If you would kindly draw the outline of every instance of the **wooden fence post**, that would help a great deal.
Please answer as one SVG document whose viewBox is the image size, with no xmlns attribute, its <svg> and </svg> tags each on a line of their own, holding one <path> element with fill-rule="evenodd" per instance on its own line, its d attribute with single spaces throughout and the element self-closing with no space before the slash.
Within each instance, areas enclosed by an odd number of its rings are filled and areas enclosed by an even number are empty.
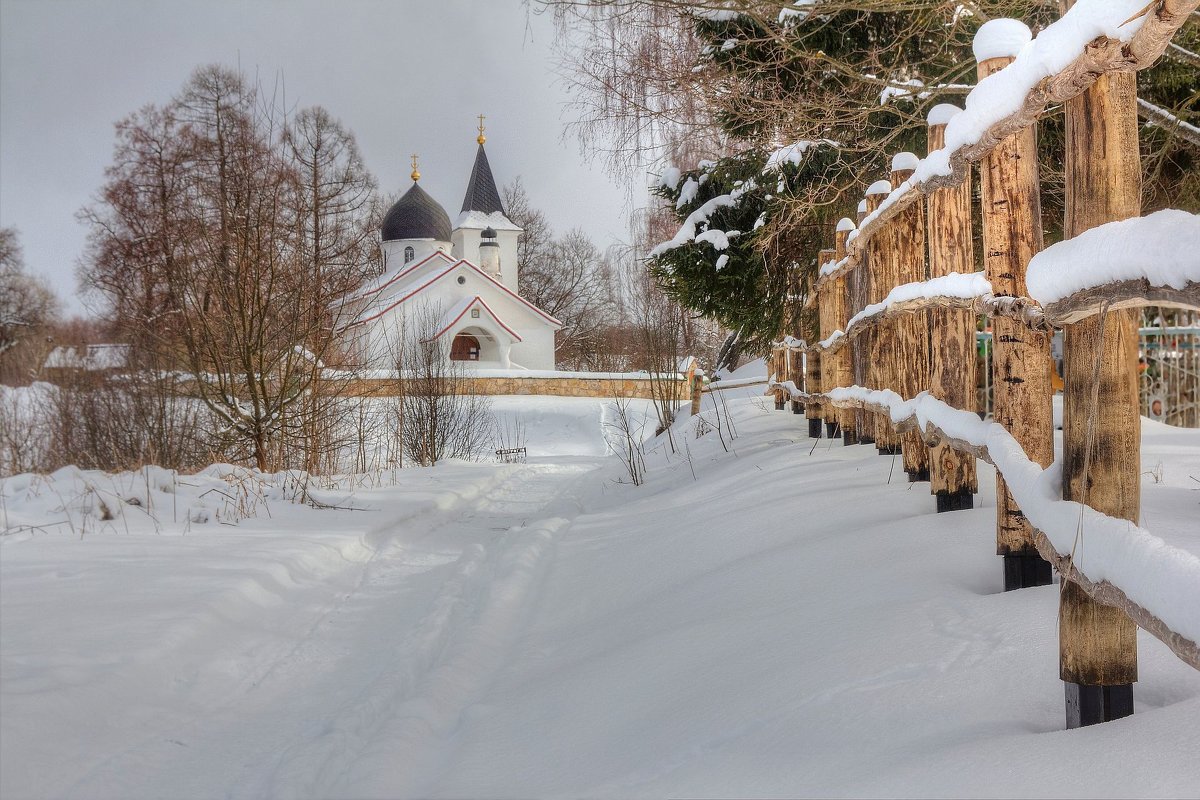
<svg viewBox="0 0 1200 800">
<path fill-rule="evenodd" d="M 850 273 L 850 315 L 858 313 L 868 304 L 870 293 L 870 278 L 868 265 L 863 263 Z M 853 366 L 853 382 L 860 386 L 868 386 L 869 335 L 855 337 L 851 342 Z M 874 445 L 873 419 L 866 410 L 856 409 L 855 414 L 858 443 L 862 445 Z M 865 198 L 857 204 L 856 225 L 860 227 L 867 213 L 867 204 Z"/>
<path fill-rule="evenodd" d="M 985 272 L 995 296 L 1026 296 L 1025 272 L 1031 257 L 1043 248 L 1036 129 L 1033 125 L 1001 141 L 981 162 L 981 196 Z M 993 345 L 992 355 L 993 417 L 1009 431 L 1033 461 L 1047 468 L 1053 460 L 1053 446 L 1050 336 L 1010 318 L 992 317 Z M 997 474 L 997 552 L 1004 557 L 1004 590 L 1051 584 L 1052 567 L 1037 554 L 1031 526 L 1013 499 L 1004 480 Z M 1016 20 L 995 19 L 982 26 L 974 41 L 979 80 L 1007 67 L 1021 46 L 1032 38 L 1028 28 Z"/>
<path fill-rule="evenodd" d="M 976 409 L 976 315 L 966 310 L 931 309 L 930 393 L 955 408 L 971 411 Z M 955 272 L 965 274 L 974 272 L 970 173 L 958 186 L 940 189 L 927 196 L 928 214 L 929 278 L 935 278 Z M 973 508 L 973 495 L 978 491 L 975 457 L 944 445 L 931 448 L 930 467 L 931 492 L 936 496 L 936 508 L 939 513 Z M 928 152 L 940 149 L 945 145 L 945 126 L 960 109 L 951 105 L 942 104 L 934 107 L 928 117 Z"/>
<path fill-rule="evenodd" d="M 850 304 L 848 279 L 846 275 L 842 275 L 833 282 L 832 290 L 834 311 L 833 327 L 844 332 L 848 326 Z M 834 387 L 848 387 L 854 382 L 852 352 L 847 341 L 834 356 L 835 379 Z M 857 426 L 855 410 L 850 408 L 837 409 L 838 422 L 841 429 L 844 445 L 852 445 L 857 443 Z M 855 226 L 851 220 L 844 218 L 837 223 L 835 231 L 834 259 L 840 262 L 846 256 L 847 238 Z"/>
<path fill-rule="evenodd" d="M 1137 378 L 1138 323 L 1136 311 L 1108 311 L 1064 327 L 1064 416 L 1063 499 L 1080 501 L 1108 515 L 1137 521 L 1140 507 L 1140 427 Z M 1066 137 L 1065 181 L 1066 187 L 1065 235 L 1068 239 L 1100 224 L 1140 215 L 1141 183 L 1135 73 L 1104 74 L 1090 87 L 1065 105 Z M 1065 683 L 1067 728 L 1073 728 L 1120 718 L 1133 713 L 1133 684 L 1137 679 L 1136 627 L 1123 611 L 1094 601 L 1076 584 L 1064 579 L 1060 594 L 1060 674 Z M 1081 534 L 1085 549 L 1089 532 L 1085 527 Z"/>
<path fill-rule="evenodd" d="M 776 383 L 783 384 L 788 378 L 787 364 L 785 357 L 787 350 L 785 346 L 780 345 L 772 348 L 771 355 L 771 371 L 774 375 Z M 785 410 L 786 395 L 784 389 L 780 388 L 773 391 L 776 410 Z"/>
<path fill-rule="evenodd" d="M 836 290 L 833 282 L 827 282 L 818 293 L 817 301 L 819 321 L 819 335 L 821 340 L 825 340 L 834 332 L 834 297 Z M 837 374 L 835 356 L 822 351 L 819 357 L 821 362 L 820 392 L 827 392 L 836 385 Z M 821 408 L 827 436 L 832 439 L 837 432 L 838 409 L 831 404 L 823 403 Z M 834 252 L 832 249 L 821 249 L 819 253 L 818 264 L 823 265 L 832 260 Z"/>
<path fill-rule="evenodd" d="M 884 226 L 873 235 L 867 245 L 866 256 L 870 274 L 870 286 L 869 303 L 881 302 L 895 285 L 891 255 L 890 226 Z M 889 325 L 877 325 L 871 337 L 868 375 L 869 389 L 894 389 L 894 337 Z M 892 427 L 890 419 L 881 413 L 874 416 L 874 436 L 877 452 L 881 455 L 896 455 L 900 453 L 899 440 Z M 882 180 L 874 183 L 868 188 L 866 197 L 868 214 L 877 210 L 891 189 L 890 181 Z"/>
<path fill-rule="evenodd" d="M 802 390 L 804 383 L 803 354 L 800 348 L 793 346 L 789 351 L 789 357 L 788 366 L 792 381 L 797 390 Z M 794 397 L 792 398 L 791 405 L 793 413 L 798 415 L 803 413 L 803 403 Z"/>
<path fill-rule="evenodd" d="M 805 390 L 810 396 L 821 392 L 821 363 L 820 356 L 812 350 L 807 350 L 805 354 Z M 810 399 L 805 405 L 805 412 L 808 422 L 808 434 L 810 438 L 821 438 L 822 432 L 821 408 L 819 402 Z"/>
<path fill-rule="evenodd" d="M 896 353 L 896 391 L 907 400 L 929 389 L 929 325 L 927 311 L 903 315 L 895 321 Z M 913 203 L 889 223 L 893 230 L 890 240 L 893 250 L 891 257 L 896 269 L 896 285 L 927 280 L 924 203 Z M 903 466 L 910 482 L 926 481 L 930 479 L 928 450 L 919 431 L 913 430 L 901 436 Z M 920 160 L 913 154 L 904 151 L 893 158 L 890 180 L 893 189 L 899 188 L 913 173 Z"/>
</svg>

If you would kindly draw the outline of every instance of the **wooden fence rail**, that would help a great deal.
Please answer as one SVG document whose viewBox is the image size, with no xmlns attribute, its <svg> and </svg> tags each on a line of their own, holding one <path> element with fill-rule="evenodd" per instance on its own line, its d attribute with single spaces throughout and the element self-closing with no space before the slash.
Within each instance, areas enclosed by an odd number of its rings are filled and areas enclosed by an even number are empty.
<svg viewBox="0 0 1200 800">
<path fill-rule="evenodd" d="M 1110 15 L 1116 7 L 1090 2 L 1034 38 L 1015 20 L 986 22 L 975 42 L 980 82 L 968 98 L 966 113 L 941 105 L 931 111 L 928 156 L 896 155 L 890 175 L 867 188 L 857 225 L 846 218 L 832 231 L 833 249 L 821 251 L 819 274 L 807 304 L 817 309 L 820 343 L 798 348 L 793 339 L 774 348 L 770 366 L 778 407 L 803 405 L 812 436 L 843 434 L 846 444 L 873 440 L 879 453 L 900 455 L 911 481 L 929 480 L 940 512 L 969 508 L 976 488 L 974 458 L 997 464 L 996 552 L 1004 557 L 1005 590 L 1052 583 L 1052 567 L 1064 577 L 1060 598 L 1060 677 L 1064 680 L 1068 728 L 1106 721 L 1133 713 L 1132 687 L 1137 677 L 1135 622 L 1163 641 L 1184 661 L 1200 669 L 1196 640 L 1165 620 L 1171 613 L 1130 594 L 1130 586 L 1089 575 L 1072 558 L 1072 543 L 1057 526 L 1064 506 L 1093 508 L 1085 536 L 1109 537 L 1114 520 L 1139 531 L 1139 437 L 1135 322 L 1127 310 L 1155 304 L 1200 309 L 1200 265 L 1169 273 L 1127 266 L 1089 276 L 1082 248 L 1109 224 L 1141 215 L 1135 71 L 1153 64 L 1200 0 L 1157 0 L 1114 28 L 1137 27 L 1130 36 L 1094 38 L 1052 75 L 1038 71 L 1063 60 L 1064 39 L 1085 13 Z M 1050 104 L 1066 104 L 1066 241 L 1042 252 L 1036 123 Z M 1005 433 L 1003 459 L 963 419 L 975 419 L 975 319 L 988 316 L 993 330 L 993 424 Z M 1059 506 L 1048 511 L 1028 487 L 1053 473 L 1051 333 L 1064 328 L 1064 438 Z M 1028 291 L 1025 274 L 1032 261 L 1053 270 L 1062 254 L 1085 278 L 1065 296 Z M 969 185 L 973 164 L 979 164 L 984 272 L 974 273 Z M 945 409 L 934 422 L 903 410 L 908 397 Z M 1200 227 L 1200 219 L 1184 216 L 1183 224 Z M 793 359 L 803 349 L 805 370 Z M 1004 105 L 1013 92 L 1023 101 Z"/>
</svg>

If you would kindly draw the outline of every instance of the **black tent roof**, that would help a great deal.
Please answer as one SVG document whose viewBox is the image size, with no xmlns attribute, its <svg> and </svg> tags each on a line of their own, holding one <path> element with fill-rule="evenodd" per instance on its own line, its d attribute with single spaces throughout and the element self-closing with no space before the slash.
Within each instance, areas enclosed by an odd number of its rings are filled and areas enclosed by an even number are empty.
<svg viewBox="0 0 1200 800">
<path fill-rule="evenodd" d="M 476 211 L 488 214 L 498 212 L 505 213 L 483 144 L 480 144 L 472 171 L 461 211 Z"/>
</svg>

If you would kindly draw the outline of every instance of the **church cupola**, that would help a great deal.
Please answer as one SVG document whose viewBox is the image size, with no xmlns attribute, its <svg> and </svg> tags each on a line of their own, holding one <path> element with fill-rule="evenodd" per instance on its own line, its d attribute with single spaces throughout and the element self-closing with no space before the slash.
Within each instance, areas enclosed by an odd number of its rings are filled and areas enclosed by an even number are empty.
<svg viewBox="0 0 1200 800">
<path fill-rule="evenodd" d="M 413 184 L 407 192 L 391 206 L 384 218 L 381 228 L 381 240 L 388 267 L 425 258 L 436 250 L 450 253 L 452 237 L 451 222 L 445 209 L 419 186 L 420 173 L 417 168 L 417 158 L 415 153 L 412 157 L 413 170 L 411 176 Z"/>
<path fill-rule="evenodd" d="M 497 240 L 497 232 L 489 226 L 481 234 L 479 266 L 486 272 L 497 280 L 502 280 L 501 269 L 501 258 L 499 242 Z"/>
<path fill-rule="evenodd" d="M 506 214 L 484 146 L 487 139 L 484 134 L 483 115 L 479 115 L 479 132 L 476 140 L 478 146 L 459 217 L 455 223 L 453 234 L 454 254 L 478 265 L 490 274 L 495 274 L 500 281 L 513 292 L 518 292 L 517 240 L 523 230 L 511 221 Z M 494 267 L 484 262 L 485 258 L 495 258 Z M 485 237 L 489 230 L 492 236 Z M 485 246 L 486 240 L 493 243 Z"/>
</svg>

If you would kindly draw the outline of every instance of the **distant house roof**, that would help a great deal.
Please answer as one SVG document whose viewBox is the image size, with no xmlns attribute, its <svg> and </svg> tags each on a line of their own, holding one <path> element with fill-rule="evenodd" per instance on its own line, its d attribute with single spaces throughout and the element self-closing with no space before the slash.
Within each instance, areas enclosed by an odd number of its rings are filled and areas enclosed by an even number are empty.
<svg viewBox="0 0 1200 800">
<path fill-rule="evenodd" d="M 413 186 L 388 210 L 381 227 L 381 237 L 383 241 L 414 239 L 421 239 L 447 242 L 451 241 L 451 224 L 446 210 L 414 181 Z"/>
<path fill-rule="evenodd" d="M 481 143 L 478 148 L 475 161 L 468 184 L 461 211 L 478 211 L 484 214 L 505 213 L 483 144 Z"/>
<path fill-rule="evenodd" d="M 46 369 L 78 369 L 92 371 L 115 369 L 121 369 L 128 366 L 130 345 L 126 344 L 93 344 L 82 347 L 68 346 L 57 346 L 48 355 L 43 365 Z"/>
</svg>

